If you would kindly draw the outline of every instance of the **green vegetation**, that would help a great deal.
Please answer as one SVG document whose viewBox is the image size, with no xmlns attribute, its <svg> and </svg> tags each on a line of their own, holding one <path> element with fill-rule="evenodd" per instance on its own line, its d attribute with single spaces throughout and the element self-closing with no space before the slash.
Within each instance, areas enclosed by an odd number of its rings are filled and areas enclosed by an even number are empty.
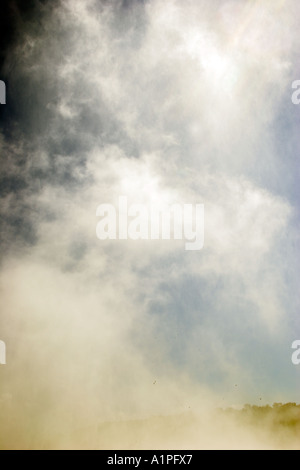
<svg viewBox="0 0 300 470">
<path fill-rule="evenodd" d="M 275 442 L 277 448 L 291 448 L 289 447 L 300 449 L 300 406 L 295 403 L 289 403 L 285 404 L 279 403 L 274 403 L 273 406 L 259 406 L 245 405 L 242 410 L 236 410 L 231 408 L 223 411 L 224 415 L 237 421 L 243 426 L 251 428 L 256 432 L 263 434 L 268 432 L 273 442 Z"/>
</svg>

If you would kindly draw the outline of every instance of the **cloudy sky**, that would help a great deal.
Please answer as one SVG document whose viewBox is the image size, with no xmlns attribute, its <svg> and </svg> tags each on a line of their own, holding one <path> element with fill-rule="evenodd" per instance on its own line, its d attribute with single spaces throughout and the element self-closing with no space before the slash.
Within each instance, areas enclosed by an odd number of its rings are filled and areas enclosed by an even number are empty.
<svg viewBox="0 0 300 470">
<path fill-rule="evenodd" d="M 299 137 L 300 109 L 291 102 L 292 82 L 300 78 L 299 53 L 300 6 L 298 0 L 186 0 L 69 0 L 20 2 L 13 0 L 2 4 L 1 78 L 7 84 L 7 105 L 0 108 L 1 210 L 0 339 L 7 343 L 7 366 L 0 368 L 0 400 L 26 418 L 49 423 L 62 416 L 102 420 L 174 413 L 200 407 L 209 402 L 214 406 L 299 401 L 299 368 L 291 363 L 291 342 L 300 338 L 299 315 Z M 96 236 L 96 208 L 103 203 L 116 204 L 122 194 L 132 203 L 205 204 L 205 249 L 187 252 L 181 243 L 170 241 L 99 241 Z"/>
</svg>

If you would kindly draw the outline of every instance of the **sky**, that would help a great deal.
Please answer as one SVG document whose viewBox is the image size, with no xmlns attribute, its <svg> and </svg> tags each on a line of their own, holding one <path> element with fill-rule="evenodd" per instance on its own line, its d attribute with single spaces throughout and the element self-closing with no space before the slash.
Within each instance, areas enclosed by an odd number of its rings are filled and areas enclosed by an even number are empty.
<svg viewBox="0 0 300 470">
<path fill-rule="evenodd" d="M 280 402 L 299 402 L 299 367 L 292 364 L 292 343 L 300 338 L 299 315 L 299 138 L 300 108 L 291 102 L 293 80 L 300 80 L 299 37 L 300 4 L 295 0 L 203 0 L 182 2 L 178 0 L 66 0 L 21 2 L 13 0 L 2 3 L 0 77 L 7 85 L 7 104 L 0 107 L 0 206 L 1 228 L 0 297 L 0 339 L 7 344 L 7 366 L 0 366 L 0 402 L 25 420 L 54 424 L 57 418 L 104 421 L 177 413 L 209 405 L 213 407 Z M 119 196 L 126 196 L 131 204 L 205 204 L 205 242 L 202 251 L 185 251 L 182 244 L 174 241 L 100 241 L 96 236 L 96 211 L 99 204 L 117 204 Z"/>
</svg>

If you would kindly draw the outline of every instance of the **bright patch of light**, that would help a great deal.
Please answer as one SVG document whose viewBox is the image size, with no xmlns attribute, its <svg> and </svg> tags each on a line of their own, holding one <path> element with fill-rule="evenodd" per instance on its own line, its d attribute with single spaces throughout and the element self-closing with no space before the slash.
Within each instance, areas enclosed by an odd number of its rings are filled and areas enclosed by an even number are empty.
<svg viewBox="0 0 300 470">
<path fill-rule="evenodd" d="M 238 79 L 238 70 L 234 59 L 228 54 L 219 51 L 217 47 L 213 43 L 212 39 L 197 32 L 192 32 L 185 35 L 185 49 L 188 56 L 192 59 L 198 62 L 206 77 L 214 87 L 231 94 Z"/>
</svg>

